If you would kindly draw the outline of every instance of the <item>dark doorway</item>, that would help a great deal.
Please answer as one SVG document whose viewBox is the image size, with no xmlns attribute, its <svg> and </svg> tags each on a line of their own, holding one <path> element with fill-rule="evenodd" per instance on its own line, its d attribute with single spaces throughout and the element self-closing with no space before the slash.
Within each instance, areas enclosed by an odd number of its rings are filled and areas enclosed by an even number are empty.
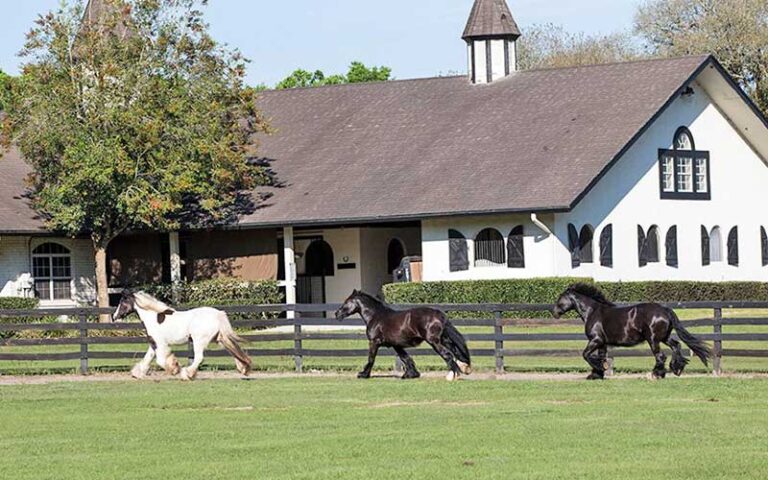
<svg viewBox="0 0 768 480">
<path fill-rule="evenodd" d="M 326 288 L 325 281 L 326 277 L 334 275 L 335 262 L 332 248 L 328 243 L 321 239 L 316 239 L 308 246 L 304 256 L 304 262 L 305 266 L 304 273 L 297 276 L 297 303 L 302 304 L 321 304 L 326 302 Z M 313 314 L 305 313 L 301 316 L 325 316 L 321 313 Z"/>
<path fill-rule="evenodd" d="M 404 247 L 401 241 L 395 238 L 390 241 L 388 246 L 387 255 L 387 274 L 393 274 L 393 272 L 399 268 L 402 261 L 406 254 Z"/>
</svg>

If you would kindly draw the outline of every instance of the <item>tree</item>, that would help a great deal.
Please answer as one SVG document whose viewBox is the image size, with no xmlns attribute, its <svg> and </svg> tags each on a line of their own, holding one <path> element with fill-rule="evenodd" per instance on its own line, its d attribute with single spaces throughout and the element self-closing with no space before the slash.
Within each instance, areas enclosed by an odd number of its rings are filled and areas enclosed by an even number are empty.
<svg viewBox="0 0 768 480">
<path fill-rule="evenodd" d="M 551 24 L 536 25 L 525 31 L 519 42 L 519 60 L 520 68 L 524 70 L 546 68 L 556 68 L 585 65 L 591 65 L 633 60 L 643 55 L 630 34 L 621 32 L 602 36 L 592 36 L 581 33 L 574 34 L 565 31 L 563 27 Z"/>
<path fill-rule="evenodd" d="M 636 32 L 645 39 L 652 54 L 662 56 L 676 56 L 713 53 L 728 71 L 764 112 L 768 112 L 768 0 L 649 0 L 640 6 L 635 19 Z"/>
<path fill-rule="evenodd" d="M 353 83 L 359 83 L 383 81 L 389 80 L 391 75 L 391 69 L 383 66 L 369 68 L 362 63 L 356 61 L 351 63 L 348 73 L 345 75 L 338 74 L 327 76 L 321 70 L 317 70 L 313 73 L 303 69 L 297 69 L 290 75 L 276 85 L 276 89 L 280 90 L 284 89 L 314 87 L 320 86 Z"/>
<path fill-rule="evenodd" d="M 33 170 L 30 180 L 34 207 L 44 216 L 50 229 L 72 236 L 89 235 L 94 245 L 99 306 L 108 307 L 106 253 L 111 241 L 126 230 L 148 228 L 172 231 L 182 226 L 181 220 L 204 222 L 224 221 L 244 192 L 270 179 L 266 168 L 246 162 L 252 151 L 251 135 L 269 130 L 256 108 L 256 90 L 244 87 L 245 61 L 238 53 L 225 50 L 212 39 L 197 7 L 198 0 L 104 0 L 99 18 L 85 18 L 79 0 L 66 0 L 60 9 L 40 17 L 29 34 L 23 52 L 23 74 L 6 106 L 7 117 L 2 132 L 5 144 L 16 143 Z"/>
</svg>

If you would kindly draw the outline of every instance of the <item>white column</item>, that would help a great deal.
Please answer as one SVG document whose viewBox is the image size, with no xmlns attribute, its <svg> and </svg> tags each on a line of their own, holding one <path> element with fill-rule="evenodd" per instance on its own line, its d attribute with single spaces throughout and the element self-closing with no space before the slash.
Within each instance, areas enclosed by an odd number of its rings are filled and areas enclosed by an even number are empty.
<svg viewBox="0 0 768 480">
<path fill-rule="evenodd" d="M 179 232 L 169 232 L 169 239 L 170 261 L 171 280 L 172 284 L 176 284 L 180 283 L 182 278 L 181 271 L 181 262 L 179 240 Z"/>
<path fill-rule="evenodd" d="M 286 304 L 292 305 L 296 303 L 296 266 L 295 261 L 294 232 L 293 227 L 283 227 L 284 253 L 284 266 L 285 274 L 284 283 L 286 295 Z M 287 313 L 287 318 L 295 318 L 295 312 L 291 311 Z"/>
</svg>

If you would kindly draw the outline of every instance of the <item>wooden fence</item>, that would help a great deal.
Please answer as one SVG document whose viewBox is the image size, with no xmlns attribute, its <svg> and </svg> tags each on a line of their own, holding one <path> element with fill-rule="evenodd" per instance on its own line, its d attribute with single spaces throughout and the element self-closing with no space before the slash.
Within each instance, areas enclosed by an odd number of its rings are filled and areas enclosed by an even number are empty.
<svg viewBox="0 0 768 480">
<path fill-rule="evenodd" d="M 88 348 L 95 345 L 115 345 L 146 344 L 146 336 L 107 336 L 104 331 L 143 331 L 141 323 L 96 323 L 97 314 L 110 312 L 93 308 L 76 309 L 0 310 L 0 347 L 79 346 L 79 351 L 60 353 L 0 353 L 0 361 L 47 361 L 80 360 L 80 373 L 87 375 L 91 359 L 139 359 L 142 353 L 121 351 L 92 351 Z M 314 331 L 303 327 L 320 326 L 363 326 L 362 320 L 353 318 L 340 322 L 332 318 L 317 318 L 318 312 L 333 312 L 339 305 L 272 305 L 220 307 L 235 317 L 253 317 L 232 322 L 235 328 L 257 330 L 279 327 L 292 327 L 292 333 L 258 332 L 243 336 L 249 343 L 248 353 L 254 357 L 277 356 L 293 357 L 296 371 L 301 372 L 305 357 L 366 357 L 368 349 L 309 349 L 304 347 L 303 341 L 365 340 L 363 331 Z M 494 348 L 471 349 L 474 357 L 494 357 L 497 372 L 504 372 L 506 358 L 535 356 L 558 357 L 581 357 L 581 349 L 544 349 L 516 348 L 527 342 L 549 342 L 582 341 L 586 338 L 580 333 L 509 333 L 508 328 L 523 326 L 530 327 L 581 326 L 581 320 L 558 320 L 550 319 L 524 320 L 509 318 L 508 312 L 551 311 L 552 305 L 467 304 L 436 305 L 444 311 L 463 312 L 455 317 L 474 316 L 483 318 L 456 318 L 451 321 L 460 329 L 468 327 L 486 327 L 490 333 L 465 333 L 468 342 L 483 342 Z M 712 333 L 697 334 L 713 346 L 713 373 L 720 374 L 722 357 L 755 357 L 768 358 L 768 349 L 723 349 L 723 342 L 768 342 L 768 333 L 723 333 L 723 326 L 768 326 L 768 318 L 735 317 L 723 318 L 723 309 L 768 309 L 768 302 L 697 302 L 667 304 L 672 309 L 710 309 L 713 316 L 683 322 L 686 327 L 712 327 Z M 33 331 L 77 331 L 75 335 L 58 338 L 8 338 L 8 332 Z M 648 356 L 649 351 L 618 349 L 608 351 L 609 363 L 615 357 Z M 35 323 L 35 319 L 52 316 L 66 317 L 72 320 L 53 323 Z M 292 341 L 294 347 L 281 349 L 262 348 L 270 343 Z M 411 351 L 413 355 L 433 355 L 431 350 L 423 348 Z M 225 351 L 206 352 L 207 357 L 228 356 Z M 13 320 L 25 318 L 23 323 Z M 381 355 L 393 355 L 390 351 Z"/>
</svg>

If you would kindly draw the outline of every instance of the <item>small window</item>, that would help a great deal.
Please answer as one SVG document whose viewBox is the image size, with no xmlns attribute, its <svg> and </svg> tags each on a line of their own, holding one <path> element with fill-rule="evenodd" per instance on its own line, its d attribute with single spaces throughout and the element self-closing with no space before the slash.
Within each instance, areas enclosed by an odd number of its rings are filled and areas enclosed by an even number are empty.
<svg viewBox="0 0 768 480">
<path fill-rule="evenodd" d="M 680 127 L 675 134 L 672 150 L 659 149 L 659 168 L 661 199 L 670 199 L 710 200 L 710 171 L 709 167 L 710 161 L 709 152 L 696 150 L 692 134 L 686 127 Z"/>
<path fill-rule="evenodd" d="M 613 266 L 613 228 L 612 223 L 603 228 L 600 238 L 600 262 L 602 266 L 612 268 Z"/>
<path fill-rule="evenodd" d="M 716 225 L 711 231 L 709 235 L 709 245 L 710 249 L 709 258 L 711 263 L 718 263 L 723 261 L 723 255 L 722 238 L 720 228 Z"/>
<path fill-rule="evenodd" d="M 507 263 L 509 268 L 525 268 L 524 234 L 524 230 L 523 226 L 516 226 L 510 233 L 507 244 Z"/>
<path fill-rule="evenodd" d="M 738 227 L 733 227 L 729 233 L 727 246 L 728 248 L 728 264 L 732 266 L 739 266 L 739 255 L 738 232 Z"/>
<path fill-rule="evenodd" d="M 475 266 L 480 267 L 503 266 L 506 262 L 505 255 L 504 240 L 502 235 L 496 230 L 492 228 L 488 228 L 481 231 L 475 238 Z"/>
<path fill-rule="evenodd" d="M 464 235 L 456 230 L 451 229 L 449 232 L 449 266 L 451 272 L 465 271 L 469 269 L 468 243 Z"/>
<path fill-rule="evenodd" d="M 582 227 L 579 237 L 580 258 L 581 263 L 593 263 L 594 261 L 593 244 L 594 230 L 591 225 L 586 225 Z"/>
<path fill-rule="evenodd" d="M 571 254 L 572 267 L 575 268 L 580 266 L 581 262 L 580 244 L 579 237 L 579 232 L 573 224 L 568 224 L 568 234 L 569 250 Z"/>
<path fill-rule="evenodd" d="M 42 301 L 71 300 L 72 296 L 71 288 L 72 276 L 70 251 L 62 245 L 54 243 L 45 243 L 32 250 L 32 274 L 34 281 L 36 294 Z"/>
<path fill-rule="evenodd" d="M 677 226 L 671 226 L 667 232 L 665 244 L 666 252 L 666 264 L 671 267 L 677 268 L 679 265 L 678 255 L 677 234 Z"/>
<path fill-rule="evenodd" d="M 761 242 L 762 262 L 762 266 L 768 266 L 768 231 L 767 233 L 765 227 L 761 227 Z"/>
</svg>

